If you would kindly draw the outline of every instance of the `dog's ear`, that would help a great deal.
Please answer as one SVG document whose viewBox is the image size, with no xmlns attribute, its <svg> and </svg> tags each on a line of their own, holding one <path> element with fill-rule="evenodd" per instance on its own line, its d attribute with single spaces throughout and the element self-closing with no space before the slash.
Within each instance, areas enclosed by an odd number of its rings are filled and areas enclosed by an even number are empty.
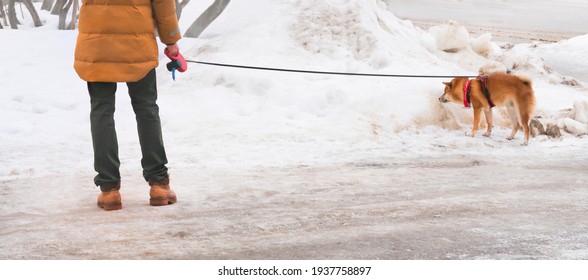
<svg viewBox="0 0 588 280">
<path fill-rule="evenodd" d="M 447 86 L 451 87 L 451 83 L 447 82 L 443 82 L 444 85 Z"/>
</svg>

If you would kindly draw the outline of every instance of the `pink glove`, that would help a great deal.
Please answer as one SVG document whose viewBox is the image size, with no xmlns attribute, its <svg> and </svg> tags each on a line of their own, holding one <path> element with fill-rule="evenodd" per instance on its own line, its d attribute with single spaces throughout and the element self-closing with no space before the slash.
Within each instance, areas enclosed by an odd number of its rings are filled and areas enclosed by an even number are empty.
<svg viewBox="0 0 588 280">
<path fill-rule="evenodd" d="M 180 72 L 185 72 L 187 69 L 187 63 L 185 59 L 180 53 L 179 50 L 175 56 L 172 56 L 169 51 L 168 48 L 165 48 L 164 53 L 172 62 L 168 63 L 167 66 L 168 70 L 171 71 L 174 69 L 178 70 Z"/>
</svg>

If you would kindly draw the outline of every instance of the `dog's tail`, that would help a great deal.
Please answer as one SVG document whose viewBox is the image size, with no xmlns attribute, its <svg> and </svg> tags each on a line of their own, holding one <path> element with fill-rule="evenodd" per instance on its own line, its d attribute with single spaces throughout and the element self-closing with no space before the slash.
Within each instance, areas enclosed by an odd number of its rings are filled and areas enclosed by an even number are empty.
<svg viewBox="0 0 588 280">
<path fill-rule="evenodd" d="M 519 75 L 514 75 L 518 78 L 526 85 L 530 87 L 532 87 L 532 82 L 531 78 L 525 76 Z"/>
</svg>

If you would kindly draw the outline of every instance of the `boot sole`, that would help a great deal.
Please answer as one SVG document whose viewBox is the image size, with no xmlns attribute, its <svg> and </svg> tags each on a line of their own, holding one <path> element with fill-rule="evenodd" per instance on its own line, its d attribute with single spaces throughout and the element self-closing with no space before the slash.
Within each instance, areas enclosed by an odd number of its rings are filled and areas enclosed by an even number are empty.
<svg viewBox="0 0 588 280">
<path fill-rule="evenodd" d="M 104 210 L 109 211 L 118 210 L 122 209 L 122 203 L 120 202 L 114 202 L 112 203 L 105 203 L 107 204 L 101 203 L 97 203 L 97 206 L 104 209 Z"/>
<path fill-rule="evenodd" d="M 178 199 L 174 198 L 150 198 L 150 205 L 153 206 L 163 206 L 176 203 Z"/>
</svg>

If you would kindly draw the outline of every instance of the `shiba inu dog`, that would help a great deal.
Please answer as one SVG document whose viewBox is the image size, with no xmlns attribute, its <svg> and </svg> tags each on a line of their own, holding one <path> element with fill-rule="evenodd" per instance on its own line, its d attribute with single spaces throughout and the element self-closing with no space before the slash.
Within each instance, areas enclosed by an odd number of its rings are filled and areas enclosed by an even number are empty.
<svg viewBox="0 0 588 280">
<path fill-rule="evenodd" d="M 474 117 L 473 128 L 467 135 L 473 137 L 477 132 L 481 119 L 482 112 L 484 112 L 487 123 L 487 130 L 484 136 L 490 136 L 493 128 L 492 113 L 492 107 L 497 106 L 506 106 L 513 126 L 511 134 L 507 139 L 512 140 L 521 126 L 522 126 L 525 136 L 524 145 L 528 145 L 530 132 L 529 123 L 533 115 L 535 104 L 535 98 L 531 80 L 527 78 L 503 73 L 493 73 L 487 76 L 480 76 L 474 79 L 470 79 L 465 77 L 456 77 L 450 82 L 442 82 L 445 86 L 444 93 L 438 100 L 444 103 L 449 101 L 464 104 L 464 106 L 473 108 Z"/>
</svg>

